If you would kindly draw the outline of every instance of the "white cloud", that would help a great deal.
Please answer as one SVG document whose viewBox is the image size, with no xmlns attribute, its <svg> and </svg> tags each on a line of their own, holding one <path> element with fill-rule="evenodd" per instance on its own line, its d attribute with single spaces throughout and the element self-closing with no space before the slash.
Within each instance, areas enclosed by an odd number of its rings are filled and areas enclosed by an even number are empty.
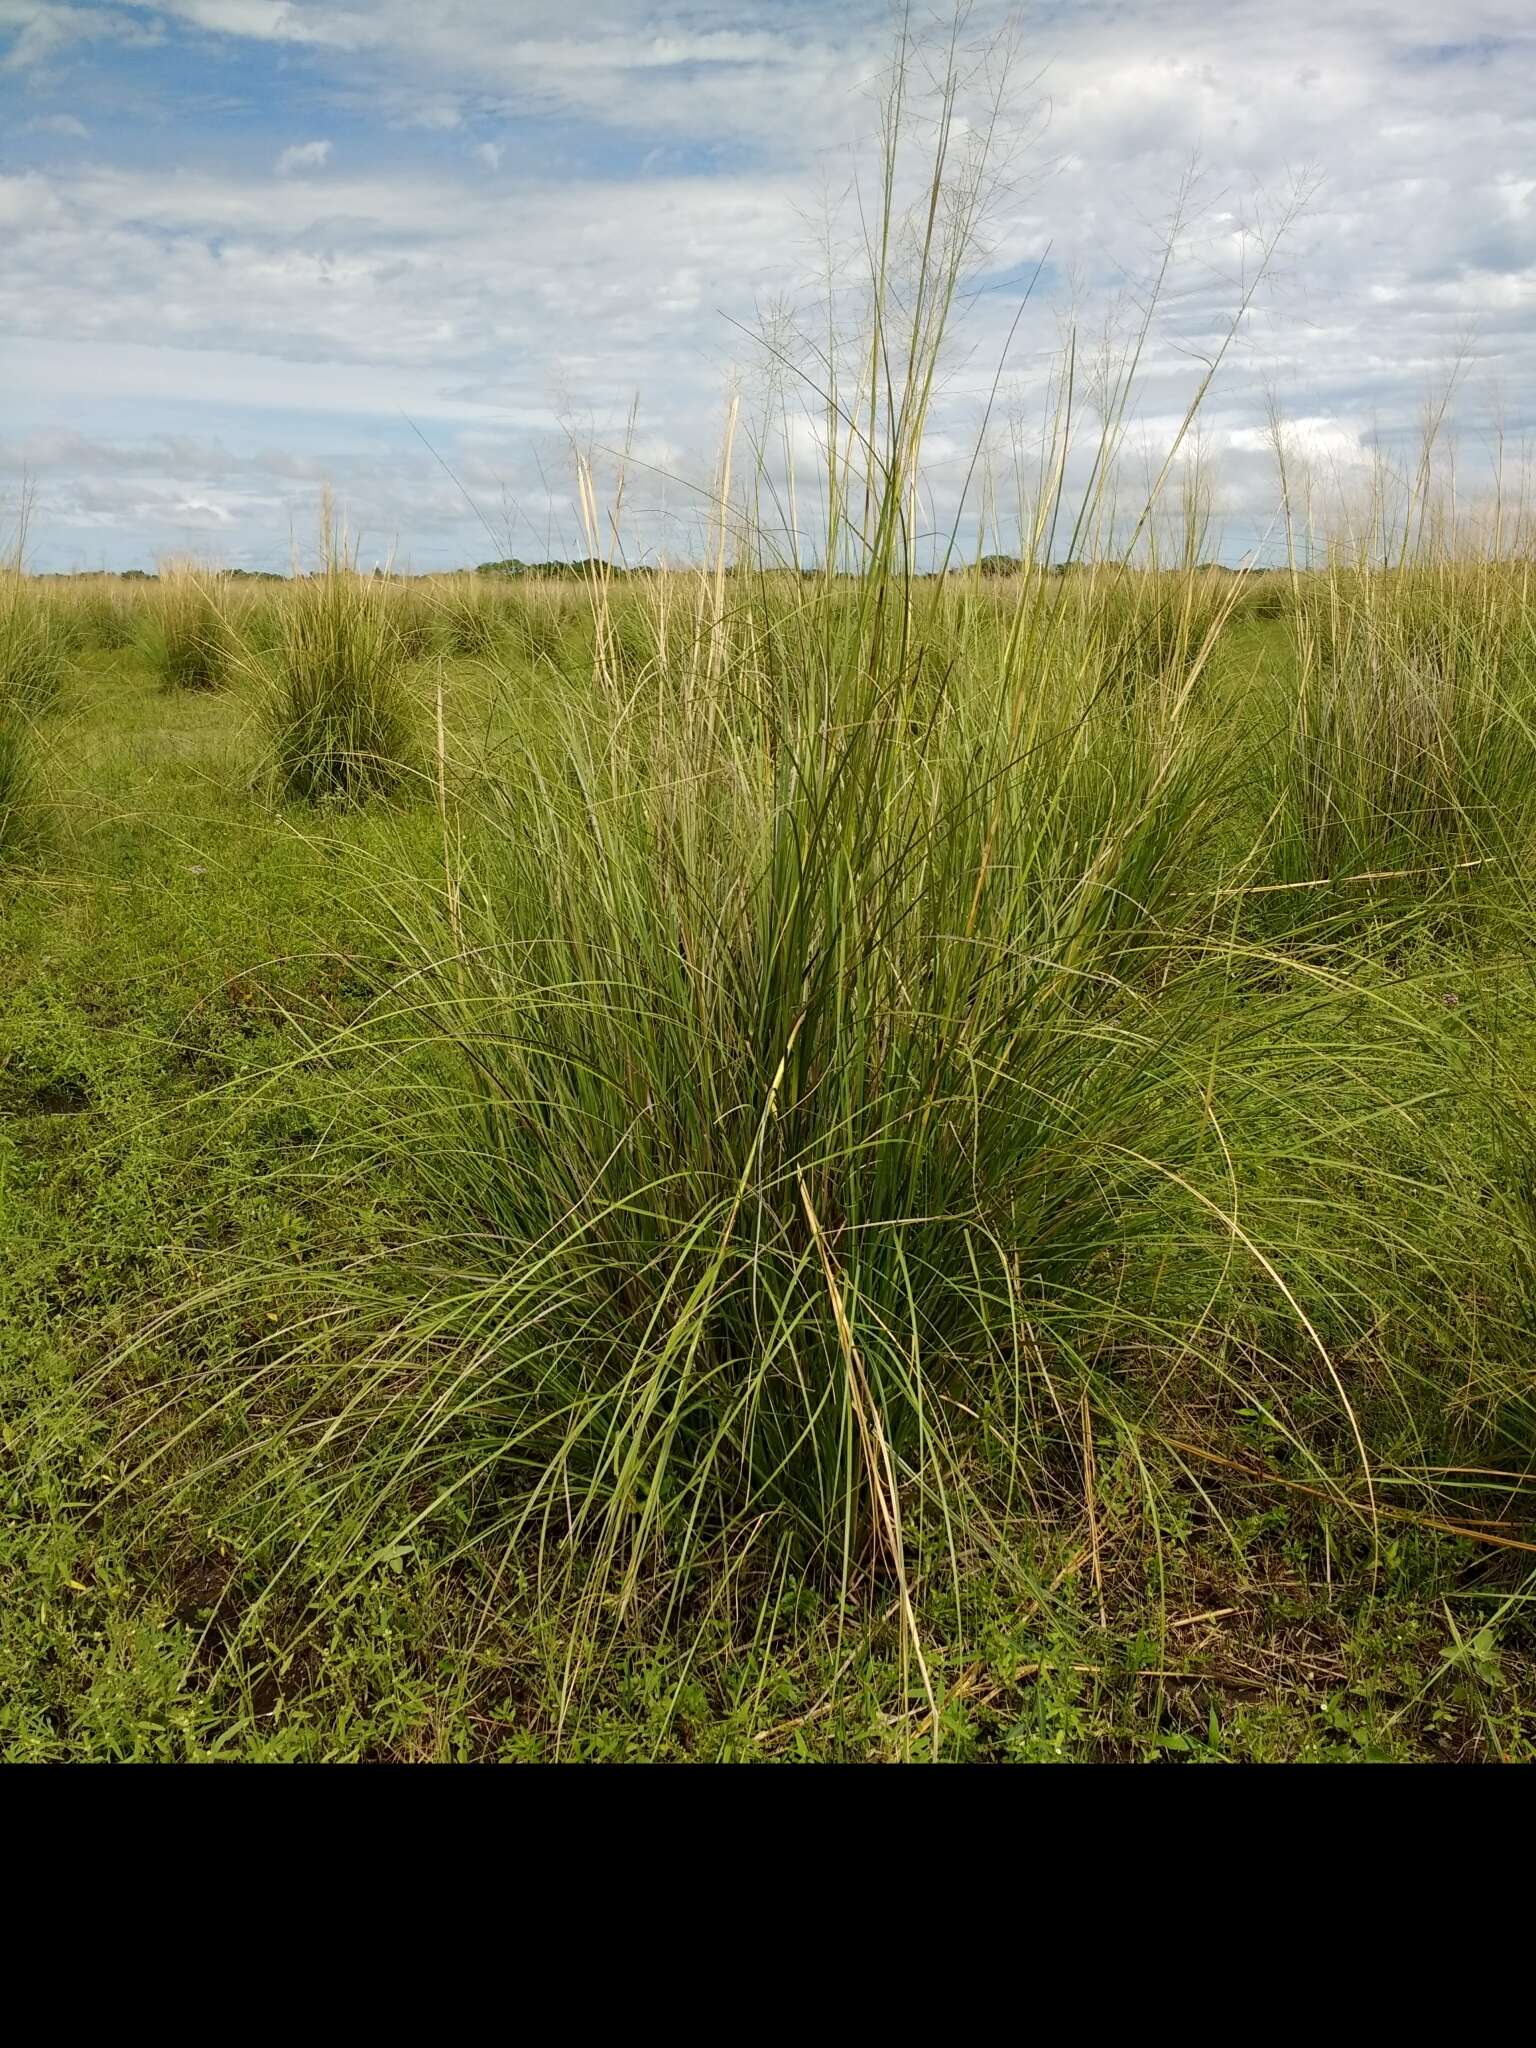
<svg viewBox="0 0 1536 2048">
<path fill-rule="evenodd" d="M 415 511 L 467 555 L 484 542 L 459 498 L 397 421 L 400 411 L 426 422 L 494 504 L 500 476 L 547 521 L 564 517 L 560 422 L 573 417 L 609 439 L 640 392 L 642 433 L 706 475 L 722 385 L 759 308 L 814 302 L 819 258 L 812 229 L 827 194 L 844 252 L 858 245 L 849 140 L 874 126 L 869 88 L 889 47 L 889 0 L 778 0 L 769 34 L 734 0 L 467 0 L 427 9 L 417 0 L 128 0 L 93 8 L 0 0 L 0 61 L 19 69 L 109 34 L 179 37 L 177 92 L 154 146 L 110 152 L 123 124 L 73 95 L 104 153 L 74 171 L 44 170 L 14 144 L 0 188 L 7 254 L 0 279 L 0 384 L 18 393 L 19 431 L 77 423 L 96 405 L 142 440 L 136 394 L 193 431 L 157 443 L 143 489 L 58 441 L 43 479 L 61 516 L 75 478 L 101 531 L 198 501 L 281 537 L 308 477 L 209 479 L 194 454 L 234 412 L 283 414 L 306 464 L 332 452 L 366 516 L 410 530 Z M 1264 397 L 1272 386 L 1293 418 L 1293 445 L 1321 466 L 1368 461 L 1371 434 L 1411 434 L 1424 392 L 1469 352 L 1457 415 L 1472 431 L 1497 401 L 1512 436 L 1536 434 L 1536 56 L 1526 0 L 1470 0 L 1451 32 L 1440 0 L 1395 0 L 1390 10 L 1251 0 L 1076 0 L 1036 18 L 1020 75 L 1045 67 L 1001 125 L 1021 159 L 990 214 L 990 287 L 970 305 L 934 423 L 935 492 L 963 471 L 1023 279 L 1049 245 L 1050 270 L 1019 329 L 1005 382 L 1022 418 L 1036 419 L 1064 320 L 1095 336 L 1119 295 L 1131 311 L 1192 152 L 1204 167 L 1148 352 L 1138 446 L 1176 422 L 1242 287 L 1255 192 L 1277 193 L 1293 165 L 1315 164 L 1326 180 L 1251 314 L 1210 400 L 1209 433 L 1232 518 L 1257 517 L 1268 489 Z M 349 137 L 339 167 L 326 141 L 283 149 L 280 183 L 232 169 L 193 124 L 197 63 L 221 92 L 240 68 L 217 62 L 243 44 L 250 66 L 278 66 L 302 122 Z M 382 468 L 355 458 L 367 419 L 395 438 Z M 1003 21 L 1004 0 L 976 0 L 969 27 L 977 38 Z M 1030 101 L 1050 119 L 1031 145 Z"/>
<path fill-rule="evenodd" d="M 375 27 L 361 10 L 307 0 L 301 5 L 295 0 L 125 0 L 127 4 L 213 34 L 222 34 L 244 39 L 334 48 L 344 51 L 367 47 L 375 38 Z"/>
<path fill-rule="evenodd" d="M 275 168 L 280 176 L 321 168 L 329 162 L 333 147 L 331 141 L 322 139 L 288 147 L 282 151 L 276 161 Z"/>
<path fill-rule="evenodd" d="M 103 5 L 55 4 L 55 0 L 0 0 L 0 37 L 14 37 L 0 61 L 0 71 L 22 71 L 42 67 L 75 45 L 117 39 L 149 44 L 158 38 L 158 24 L 141 21 L 119 8 Z"/>
<path fill-rule="evenodd" d="M 0 225 L 34 234 L 46 233 L 52 224 L 65 220 L 66 211 L 49 180 L 37 173 L 27 173 L 20 177 L 0 176 Z"/>
<path fill-rule="evenodd" d="M 463 117 L 457 105 L 450 100 L 435 99 L 412 103 L 395 116 L 395 124 L 404 128 L 415 128 L 442 132 L 455 130 L 461 126 Z"/>
<path fill-rule="evenodd" d="M 23 133 L 42 133 L 70 139 L 87 139 L 90 131 L 77 117 L 68 114 L 58 113 L 36 118 L 25 124 Z"/>
</svg>

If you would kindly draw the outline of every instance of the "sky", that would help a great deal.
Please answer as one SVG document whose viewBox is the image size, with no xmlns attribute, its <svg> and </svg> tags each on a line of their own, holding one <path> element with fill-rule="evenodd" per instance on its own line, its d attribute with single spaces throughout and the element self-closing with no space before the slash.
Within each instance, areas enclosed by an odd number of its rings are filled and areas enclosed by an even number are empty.
<svg viewBox="0 0 1536 2048">
<path fill-rule="evenodd" d="M 830 226 L 835 304 L 853 306 L 859 212 L 873 188 L 878 108 L 894 27 L 882 0 L 0 0 L 0 502 L 35 492 L 28 560 L 39 570 L 141 567 L 187 552 L 236 567 L 285 569 L 312 546 L 322 485 L 332 483 L 363 553 L 413 571 L 586 552 L 577 520 L 573 449 L 593 450 L 605 489 L 626 438 L 633 457 L 621 542 L 631 560 L 685 557 L 695 549 L 732 389 L 749 426 L 776 360 L 755 336 L 821 321 Z M 1536 441 L 1536 16 L 1527 0 L 1390 0 L 1064 0 L 1019 8 L 974 0 L 963 28 L 971 121 L 1011 54 L 991 195 L 923 457 L 929 528 L 976 538 L 976 446 L 1035 430 L 1066 333 L 1131 332 L 1186 194 L 1146 352 L 1130 447 L 1155 468 L 1293 195 L 1305 197 L 1235 335 L 1201 417 L 1217 547 L 1230 560 L 1275 546 L 1268 404 L 1314 471 L 1347 484 L 1382 446 L 1405 461 L 1426 405 L 1456 377 L 1449 416 L 1470 478 L 1494 441 Z"/>
</svg>

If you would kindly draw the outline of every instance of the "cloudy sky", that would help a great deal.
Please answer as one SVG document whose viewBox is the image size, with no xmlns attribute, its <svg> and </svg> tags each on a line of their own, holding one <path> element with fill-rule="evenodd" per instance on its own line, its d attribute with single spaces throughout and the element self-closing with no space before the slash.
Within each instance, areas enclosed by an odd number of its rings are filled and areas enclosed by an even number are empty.
<svg viewBox="0 0 1536 2048">
<path fill-rule="evenodd" d="M 785 307 L 813 319 L 823 261 L 816 224 L 830 215 L 839 249 L 869 172 L 877 84 L 892 41 L 885 0 L 0 0 L 0 498 L 35 480 L 34 566 L 124 567 L 189 549 L 236 565 L 284 567 L 312 530 L 321 481 L 332 480 L 367 548 L 422 571 L 496 556 L 578 552 L 569 445 L 617 443 L 630 416 L 645 479 L 632 550 L 687 549 L 735 373 L 749 411 L 761 363 L 743 329 Z M 1286 0 L 1061 0 L 1017 10 L 975 0 L 966 48 L 1017 29 L 1003 171 L 934 428 L 932 493 L 947 517 L 1027 279 L 1040 272 L 1005 365 L 1001 410 L 1030 418 L 1069 319 L 1090 333 L 1133 316 L 1192 162 L 1199 168 L 1150 350 L 1137 420 L 1149 447 L 1176 422 L 1263 237 L 1298 183 L 1311 193 L 1224 365 L 1204 425 L 1225 551 L 1235 557 L 1268 532 L 1264 397 L 1272 391 L 1313 463 L 1346 477 L 1375 439 L 1404 448 L 1427 399 L 1461 363 L 1454 418 L 1472 464 L 1497 424 L 1513 443 L 1536 435 L 1536 14 L 1528 0 Z"/>
</svg>

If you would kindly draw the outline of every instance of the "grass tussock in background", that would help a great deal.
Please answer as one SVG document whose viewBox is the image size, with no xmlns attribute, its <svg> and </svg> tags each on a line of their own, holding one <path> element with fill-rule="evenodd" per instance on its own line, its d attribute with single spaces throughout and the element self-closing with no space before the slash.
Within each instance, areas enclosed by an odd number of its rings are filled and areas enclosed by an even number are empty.
<svg viewBox="0 0 1536 2048">
<path fill-rule="evenodd" d="M 450 579 L 439 587 L 437 594 L 440 611 L 442 647 L 451 657 L 484 658 L 496 654 L 504 629 L 504 618 L 497 594 L 481 579 L 463 577 Z"/>
<path fill-rule="evenodd" d="M 32 500 L 24 491 L 16 531 L 9 553 L 0 561 L 0 871 L 34 845 L 41 821 L 38 716 L 54 707 L 69 666 L 68 640 L 57 607 L 39 601 L 25 574 L 26 538 Z"/>
<path fill-rule="evenodd" d="M 33 714 L 51 709 L 60 694 L 70 664 L 67 637 L 53 608 L 33 598 L 19 567 L 0 565 L 0 695 L 8 705 Z"/>
<path fill-rule="evenodd" d="M 178 563 L 165 566 L 155 584 L 148 619 L 148 649 L 165 687 L 172 690 L 204 691 L 220 688 L 230 679 L 235 648 L 229 617 L 226 585 L 216 572 L 198 564 Z"/>
<path fill-rule="evenodd" d="M 91 581 L 80 593 L 73 608 L 81 647 L 108 653 L 119 653 L 134 646 L 139 630 L 140 608 L 128 592 L 113 579 L 102 577 Z"/>
<path fill-rule="evenodd" d="M 1286 880 L 1380 871 L 1461 871 L 1484 862 L 1520 867 L 1529 851 L 1536 818 L 1536 633 L 1523 572 L 1514 568 L 1445 562 L 1393 573 L 1337 568 L 1309 581 L 1296 617 L 1298 673 L 1289 741 L 1277 762 L 1275 874 Z"/>
<path fill-rule="evenodd" d="M 22 708 L 0 695 L 0 869 L 12 862 L 31 843 L 35 818 L 37 769 L 34 739 L 29 718 Z"/>
<path fill-rule="evenodd" d="M 277 637 L 267 665 L 263 709 L 276 789 L 284 796 L 315 802 L 353 803 L 397 790 L 419 766 L 411 701 L 407 688 L 408 654 L 386 580 L 360 574 L 328 509 L 324 518 L 322 563 L 314 573 L 296 579 L 278 609 Z"/>
</svg>

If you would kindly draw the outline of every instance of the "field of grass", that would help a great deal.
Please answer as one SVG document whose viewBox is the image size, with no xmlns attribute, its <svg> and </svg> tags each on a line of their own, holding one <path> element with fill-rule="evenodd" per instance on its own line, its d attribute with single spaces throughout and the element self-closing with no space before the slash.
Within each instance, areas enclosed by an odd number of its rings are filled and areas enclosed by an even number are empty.
<svg viewBox="0 0 1536 2048">
<path fill-rule="evenodd" d="M 1192 427 L 1274 246 L 1266 243 L 1145 495 L 1127 491 L 1134 388 L 1158 287 L 1118 363 L 1065 352 L 1039 439 L 1000 477 L 986 430 L 941 519 L 925 465 L 949 322 L 983 234 L 987 132 L 956 122 L 954 49 L 915 181 L 902 169 L 913 63 L 896 63 L 859 290 L 833 292 L 825 336 L 773 331 L 767 413 L 736 402 L 686 565 L 624 569 L 623 495 L 574 450 L 586 557 L 566 573 L 411 580 L 360 572 L 327 505 L 318 563 L 278 582 L 182 563 L 140 582 L 0 573 L 0 1747 L 8 1759 L 1521 1759 L 1536 1747 L 1536 984 L 1536 622 L 1527 498 L 1494 476 L 1489 504 L 1435 466 L 1434 414 L 1416 471 L 1376 456 L 1363 501 L 1326 519 L 1275 426 L 1284 568 L 1247 576 L 1203 566 L 1210 497 Z M 987 553 L 1010 491 L 1016 556 Z M 989 527 L 959 568 L 961 517 Z"/>
<path fill-rule="evenodd" d="M 381 582 L 329 564 L 288 585 L 6 581 L 0 625 L 0 1746 L 5 1758 L 1482 1759 L 1530 1757 L 1536 1726 L 1531 1600 L 1536 1183 L 1531 1110 L 1536 613 L 1519 563 L 1454 559 L 1253 579 L 1118 570 L 906 581 L 894 546 L 860 577 L 715 570 L 586 582 Z"/>
</svg>

